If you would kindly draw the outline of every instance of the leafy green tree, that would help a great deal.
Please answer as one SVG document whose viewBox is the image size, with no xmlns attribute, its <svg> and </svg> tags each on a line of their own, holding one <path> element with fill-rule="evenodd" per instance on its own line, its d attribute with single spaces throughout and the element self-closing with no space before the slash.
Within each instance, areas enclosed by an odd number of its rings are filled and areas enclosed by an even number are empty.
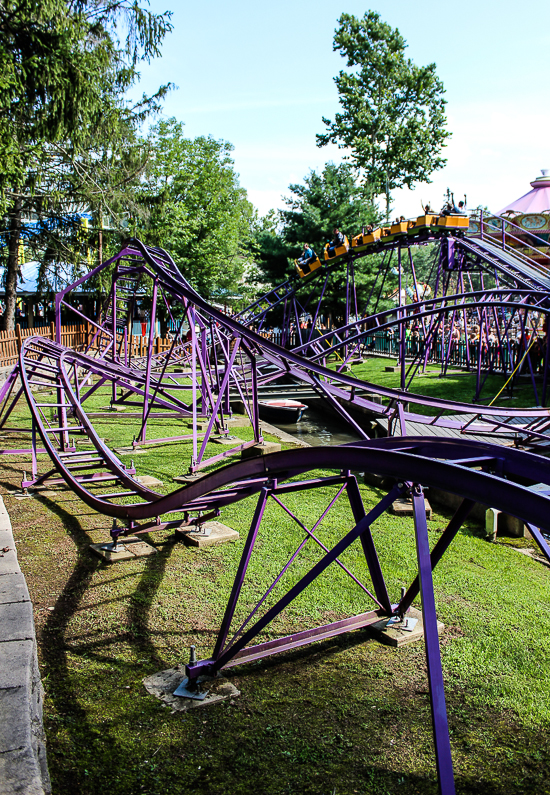
<svg viewBox="0 0 550 795">
<path fill-rule="evenodd" d="M 48 220 L 34 242 L 48 249 L 47 231 L 65 229 L 57 238 L 62 247 L 70 243 L 68 210 L 74 211 L 82 201 L 89 209 L 100 184 L 104 197 L 111 194 L 112 180 L 109 175 L 99 180 L 101 162 L 121 151 L 121 141 L 135 134 L 135 129 L 147 114 L 155 110 L 168 86 L 163 86 L 153 98 L 145 97 L 133 108 L 122 97 L 137 79 L 139 61 L 158 55 L 160 42 L 170 27 L 169 14 L 156 15 L 141 6 L 138 0 L 79 0 L 70 3 L 63 0 L 7 0 L 0 4 L 0 178 L 0 202 L 5 213 L 5 235 L 8 245 L 4 255 L 6 308 L 2 320 L 4 328 L 13 328 L 14 323 L 19 249 L 25 216 Z"/>
<path fill-rule="evenodd" d="M 376 220 L 378 213 L 372 201 L 365 197 L 363 189 L 357 183 L 353 168 L 347 162 L 339 165 L 329 162 L 320 175 L 313 171 L 305 177 L 303 185 L 295 184 L 289 186 L 292 195 L 285 201 L 289 209 L 281 212 L 284 229 L 284 238 L 293 248 L 293 253 L 298 254 L 300 243 L 309 242 L 320 254 L 325 243 L 333 238 L 333 229 L 337 227 L 350 237 L 359 233 L 363 226 Z"/>
<path fill-rule="evenodd" d="M 372 201 L 364 196 L 364 191 L 357 183 L 353 168 L 348 162 L 338 165 L 328 163 L 320 174 L 312 170 L 304 179 L 303 184 L 293 184 L 288 187 L 292 195 L 285 200 L 288 208 L 276 215 L 273 211 L 263 219 L 256 232 L 256 242 L 258 249 L 257 259 L 262 270 L 271 282 L 281 282 L 295 271 L 292 260 L 301 254 L 303 243 L 308 242 L 321 257 L 324 246 L 333 236 L 333 230 L 336 226 L 350 238 L 360 232 L 362 227 L 377 220 L 378 212 Z"/>
<path fill-rule="evenodd" d="M 328 132 L 317 136 L 317 144 L 322 147 L 332 142 L 349 151 L 351 160 L 362 172 L 375 195 L 385 194 L 387 213 L 389 217 L 391 191 L 402 186 L 412 187 L 419 182 L 429 182 L 431 174 L 445 165 L 446 161 L 440 153 L 450 134 L 446 129 L 444 86 L 437 76 L 435 63 L 420 67 L 405 57 L 406 42 L 397 29 L 380 20 L 379 14 L 369 10 L 361 19 L 349 14 L 342 14 L 335 32 L 333 49 L 346 58 L 349 71 L 341 71 L 335 78 L 342 112 L 336 114 L 333 121 L 323 118 Z"/>
<path fill-rule="evenodd" d="M 151 154 L 141 192 L 141 203 L 147 213 L 147 218 L 137 222 L 136 229 L 148 242 L 167 248 L 185 277 L 204 297 L 221 298 L 240 289 L 240 282 L 247 266 L 252 262 L 251 247 L 254 210 L 238 180 L 230 154 L 234 147 L 228 142 L 215 140 L 211 137 L 184 138 L 184 124 L 173 118 L 160 121 L 152 127 L 149 137 Z"/>
</svg>

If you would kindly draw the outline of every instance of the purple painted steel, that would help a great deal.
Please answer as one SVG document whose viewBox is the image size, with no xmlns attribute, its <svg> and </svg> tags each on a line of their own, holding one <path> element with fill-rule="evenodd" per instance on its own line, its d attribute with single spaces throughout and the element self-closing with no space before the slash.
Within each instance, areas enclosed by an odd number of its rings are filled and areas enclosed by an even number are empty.
<svg viewBox="0 0 550 795">
<path fill-rule="evenodd" d="M 308 537 L 313 539 L 323 550 L 325 553 L 329 552 L 328 548 L 320 541 L 314 533 L 316 527 L 332 507 L 346 486 L 343 486 L 329 505 L 321 517 L 316 523 L 313 529 L 308 529 L 306 525 L 298 519 L 294 513 L 286 506 L 272 493 L 270 495 L 306 533 Z M 358 578 L 341 562 L 339 558 L 335 558 L 335 562 L 367 595 L 381 607 L 383 607 L 376 598 Z"/>
<path fill-rule="evenodd" d="M 221 669 L 256 636 L 287 606 L 340 556 L 351 543 L 385 511 L 402 492 L 403 488 L 396 486 L 349 532 L 316 564 L 274 605 L 246 632 L 232 644 L 230 649 L 223 650 L 222 633 L 221 631 L 211 659 L 199 661 L 194 665 L 186 665 L 186 672 L 190 679 L 195 679 L 203 673 L 211 673 Z M 235 596 L 239 594 L 243 579 L 242 562 L 235 582 L 236 586 L 232 592 L 222 627 L 225 628 L 229 613 L 233 613 L 236 602 Z M 258 508 L 251 529 L 255 541 L 257 533 Z M 248 565 L 249 553 L 245 563 Z"/>
<path fill-rule="evenodd" d="M 434 592 L 426 518 L 425 501 L 421 486 L 415 483 L 412 493 L 420 588 L 421 593 L 425 643 L 436 757 L 440 795 L 454 795 L 455 791 L 443 678 L 440 655 Z"/>
<path fill-rule="evenodd" d="M 527 521 L 526 526 L 529 531 L 539 547 L 541 551 L 550 564 L 550 548 L 545 538 L 538 528 L 532 524 Z M 546 493 L 550 494 L 550 490 Z"/>
<path fill-rule="evenodd" d="M 368 525 L 360 536 L 361 543 L 378 602 L 386 612 L 391 613 L 391 602 L 383 575 L 370 528 Z M 357 524 L 365 517 L 365 511 L 355 476 L 349 475 L 347 482 L 347 490 L 354 519 Z"/>
<path fill-rule="evenodd" d="M 266 505 L 268 496 L 268 488 L 262 487 L 251 526 L 243 551 L 232 589 L 218 635 L 214 649 L 213 656 L 217 659 L 221 653 L 225 644 L 239 596 L 241 592 L 249 562 Z M 188 674 L 192 679 L 191 674 Z"/>
<path fill-rule="evenodd" d="M 450 521 L 445 530 L 436 543 L 430 555 L 431 566 L 432 572 L 445 553 L 465 520 L 473 509 L 475 502 L 471 500 L 465 499 L 461 504 Z M 403 614 L 409 609 L 420 590 L 420 583 L 417 576 L 403 597 L 400 601 L 398 607 L 398 613 Z M 479 459 L 476 463 L 480 463 Z"/>
<path fill-rule="evenodd" d="M 312 643 L 325 640 L 353 631 L 365 628 L 380 621 L 387 614 L 382 610 L 374 610 L 312 629 L 299 632 L 271 641 L 245 648 L 239 652 L 225 665 L 224 669 L 258 660 L 277 653 L 293 650 Z"/>
</svg>

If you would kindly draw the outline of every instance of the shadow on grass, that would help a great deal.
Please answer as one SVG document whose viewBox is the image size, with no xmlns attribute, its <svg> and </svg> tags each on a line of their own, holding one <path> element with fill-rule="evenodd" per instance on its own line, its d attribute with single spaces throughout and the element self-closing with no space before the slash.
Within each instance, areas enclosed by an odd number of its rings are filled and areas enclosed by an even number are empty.
<svg viewBox="0 0 550 795">
<path fill-rule="evenodd" d="M 161 545 L 157 554 L 143 559 L 144 568 L 141 572 L 128 574 L 115 579 L 120 580 L 135 576 L 139 579 L 129 601 L 127 612 L 128 624 L 124 631 L 101 641 L 76 648 L 67 644 L 66 635 L 70 622 L 79 610 L 85 593 L 94 586 L 92 579 L 97 572 L 110 566 L 94 556 L 89 549 L 92 539 L 82 525 L 78 517 L 66 510 L 60 503 L 43 496 L 36 498 L 61 520 L 63 526 L 75 543 L 78 557 L 70 574 L 43 629 L 41 652 L 47 695 L 54 707 L 53 715 L 46 714 L 46 726 L 56 724 L 54 735 L 48 739 L 49 764 L 55 791 L 89 792 L 89 767 L 103 760 L 107 771 L 112 754 L 124 753 L 113 734 L 103 728 L 100 734 L 88 718 L 86 709 L 82 707 L 78 691 L 67 657 L 69 650 L 72 656 L 89 657 L 91 653 L 97 662 L 112 661 L 112 657 L 99 653 L 99 648 L 123 641 L 133 648 L 137 656 L 146 656 L 160 667 L 166 667 L 148 627 L 149 613 L 164 572 L 173 545 L 169 543 Z M 93 763 L 82 755 L 83 743 L 87 746 L 87 756 L 94 754 L 99 758 Z M 59 743 L 59 720 L 63 725 L 63 737 Z M 73 753 L 66 753 L 69 745 Z"/>
</svg>

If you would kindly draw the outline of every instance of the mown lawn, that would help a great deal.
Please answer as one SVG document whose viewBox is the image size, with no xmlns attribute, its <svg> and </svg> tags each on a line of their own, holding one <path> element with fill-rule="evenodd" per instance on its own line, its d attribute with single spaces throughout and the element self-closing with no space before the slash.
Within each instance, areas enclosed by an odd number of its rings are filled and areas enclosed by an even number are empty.
<svg viewBox="0 0 550 795">
<path fill-rule="evenodd" d="M 242 533 L 239 542 L 205 550 L 190 549 L 163 532 L 149 536 L 160 552 L 155 556 L 109 566 L 90 553 L 89 544 L 108 539 L 111 520 L 90 510 L 64 488 L 22 501 L 9 494 L 21 479 L 22 459 L 4 457 L 0 485 L 13 525 L 20 560 L 34 602 L 42 676 L 46 692 L 45 715 L 49 766 L 55 795 L 213 793 L 310 793 L 330 795 L 437 792 L 423 643 L 396 650 L 379 644 L 361 632 L 229 671 L 229 677 L 243 693 L 236 701 L 176 714 L 144 691 L 143 677 L 186 661 L 190 644 L 195 643 L 200 657 L 210 653 L 256 503 L 253 497 L 224 511 L 221 520 Z M 505 543 L 489 544 L 475 525 L 467 523 L 434 573 L 438 614 L 446 626 L 441 642 L 457 788 L 460 793 L 549 793 L 550 682 L 547 662 L 550 631 L 550 571 Z M 372 608 L 370 601 L 334 564 L 268 631 L 271 637 Z M 273 501 L 268 507 L 236 618 L 254 604 L 304 536 Z M 372 528 L 392 600 L 416 573 L 412 521 L 385 514 Z M 133 458 L 139 473 L 160 477 L 164 493 L 175 488 L 171 478 L 187 470 L 189 443 L 150 448 Z M 329 503 L 335 488 L 288 495 L 284 501 L 309 527 Z M 321 539 L 330 547 L 353 523 L 343 496 L 318 531 Z M 110 447 L 129 442 L 135 428 L 129 420 L 118 414 L 101 423 Z M 320 556 L 310 541 L 284 581 L 284 591 Z M 343 556 L 344 562 L 368 585 L 368 575 L 358 544 Z M 432 544 L 448 518 L 436 513 L 429 525 Z M 360 483 L 365 506 L 373 505 L 382 493 Z M 96 405 L 108 403 L 105 392 Z M 272 601 L 284 592 L 276 587 Z M 248 429 L 235 430 L 244 439 Z"/>
<path fill-rule="evenodd" d="M 442 378 L 440 368 L 430 364 L 424 373 L 418 372 L 409 389 L 410 393 L 472 404 L 475 396 L 476 378 L 475 371 L 470 373 L 450 367 L 448 373 Z M 492 374 L 487 376 L 482 392 L 480 406 L 487 405 L 496 397 L 494 405 L 508 409 L 512 407 L 529 407 L 537 405 L 530 379 L 522 376 L 514 385 L 512 393 L 508 387 L 501 391 L 509 377 L 505 377 L 499 374 Z M 400 372 L 386 372 L 385 367 L 396 365 L 396 358 L 371 357 L 352 367 L 351 375 L 360 379 L 389 388 L 400 388 Z M 438 410 L 411 404 L 411 411 L 430 415 L 438 413 Z M 537 397 L 540 402 L 542 395 L 542 378 L 537 376 Z M 337 364 L 332 363 L 330 367 L 335 368 Z M 486 377 L 482 372 L 482 380 Z"/>
</svg>

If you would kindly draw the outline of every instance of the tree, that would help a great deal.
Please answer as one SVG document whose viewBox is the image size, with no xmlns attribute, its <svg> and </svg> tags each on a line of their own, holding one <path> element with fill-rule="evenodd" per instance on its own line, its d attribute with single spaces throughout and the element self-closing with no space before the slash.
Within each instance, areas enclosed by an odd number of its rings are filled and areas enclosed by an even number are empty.
<svg viewBox="0 0 550 795">
<path fill-rule="evenodd" d="M 335 32 L 333 49 L 347 59 L 348 72 L 342 71 L 335 78 L 342 112 L 335 115 L 334 121 L 322 118 L 329 131 L 317 136 L 318 147 L 332 142 L 349 151 L 351 160 L 363 173 L 365 180 L 375 195 L 386 194 L 386 215 L 389 216 L 391 191 L 405 185 L 410 188 L 419 182 L 429 182 L 431 174 L 445 165 L 446 161 L 440 153 L 450 134 L 446 129 L 444 86 L 437 76 L 435 63 L 420 67 L 405 57 L 406 42 L 399 32 L 380 20 L 379 14 L 370 10 L 361 19 L 349 14 L 342 14 Z"/>
<path fill-rule="evenodd" d="M 348 163 L 337 164 L 328 163 L 320 174 L 312 170 L 304 179 L 303 184 L 289 185 L 291 196 L 285 200 L 288 208 L 276 214 L 272 211 L 256 226 L 256 260 L 263 275 L 273 284 L 279 284 L 295 272 L 293 261 L 302 251 L 303 242 L 308 242 L 322 259 L 324 246 L 333 236 L 334 226 L 339 228 L 350 238 L 359 234 L 365 225 L 379 221 L 379 211 L 361 186 L 357 184 L 353 166 Z M 346 302 L 346 262 L 337 268 L 325 290 L 323 304 L 326 312 L 332 312 L 335 316 L 343 313 Z M 377 257 L 369 257 L 361 260 L 354 273 L 358 302 L 362 308 L 378 265 Z M 323 286 L 323 279 L 317 279 L 308 284 L 313 298 Z"/>
<path fill-rule="evenodd" d="M 111 156 L 120 149 L 120 142 L 150 112 L 158 108 L 158 101 L 169 87 L 164 85 L 152 99 L 145 97 L 132 109 L 122 97 L 138 78 L 137 63 L 159 54 L 159 44 L 170 27 L 169 14 L 156 15 L 141 7 L 138 0 L 77 0 L 71 3 L 60 0 L 7 0 L 0 4 L 0 199 L 6 215 L 7 254 L 4 258 L 6 309 L 2 320 L 4 328 L 14 328 L 18 259 L 24 215 L 32 213 L 40 218 L 56 215 L 67 226 L 68 209 L 84 198 L 84 189 L 77 196 L 70 193 L 76 179 L 82 189 L 98 185 L 96 167 L 108 151 Z M 42 239 L 57 224 L 49 222 L 41 227 Z"/>
<path fill-rule="evenodd" d="M 304 178 L 304 185 L 294 184 L 289 186 L 292 196 L 285 200 L 289 209 L 281 212 L 284 228 L 284 235 L 286 242 L 297 248 L 302 242 L 309 242 L 320 254 L 325 243 L 332 238 L 333 229 L 337 227 L 350 236 L 358 234 L 363 226 L 375 221 L 378 215 L 376 208 L 371 200 L 365 197 L 364 191 L 357 183 L 351 164 L 345 163 L 338 165 L 328 162 L 320 175 L 314 171 Z"/>
<path fill-rule="evenodd" d="M 272 209 L 264 217 L 257 219 L 254 232 L 254 250 L 255 258 L 258 268 L 254 274 L 254 281 L 259 285 L 264 285 L 266 281 L 275 285 L 285 281 L 290 273 L 294 273 L 294 266 L 290 264 L 291 248 L 284 238 L 281 213 Z"/>
<path fill-rule="evenodd" d="M 292 195 L 284 201 L 289 209 L 281 210 L 277 217 L 273 212 L 263 219 L 256 232 L 257 258 L 261 268 L 271 282 L 281 282 L 295 271 L 291 261 L 301 254 L 303 243 L 308 242 L 321 257 L 326 242 L 331 239 L 334 227 L 338 227 L 350 237 L 359 233 L 363 227 L 378 220 L 378 212 L 372 201 L 365 197 L 364 191 L 357 183 L 352 166 L 348 162 L 337 165 L 329 162 L 320 174 L 312 170 L 304 179 L 303 184 L 293 184 L 288 187 Z"/>
<path fill-rule="evenodd" d="M 253 262 L 250 248 L 254 211 L 247 199 L 246 191 L 239 184 L 230 154 L 234 147 L 228 142 L 215 140 L 211 137 L 185 138 L 183 124 L 174 118 L 160 121 L 152 127 L 149 137 L 151 154 L 141 192 L 141 203 L 147 214 L 147 219 L 137 222 L 136 229 L 148 242 L 168 249 L 182 273 L 203 296 L 209 298 L 221 298 L 240 289 L 238 285 L 247 264 Z"/>
</svg>

